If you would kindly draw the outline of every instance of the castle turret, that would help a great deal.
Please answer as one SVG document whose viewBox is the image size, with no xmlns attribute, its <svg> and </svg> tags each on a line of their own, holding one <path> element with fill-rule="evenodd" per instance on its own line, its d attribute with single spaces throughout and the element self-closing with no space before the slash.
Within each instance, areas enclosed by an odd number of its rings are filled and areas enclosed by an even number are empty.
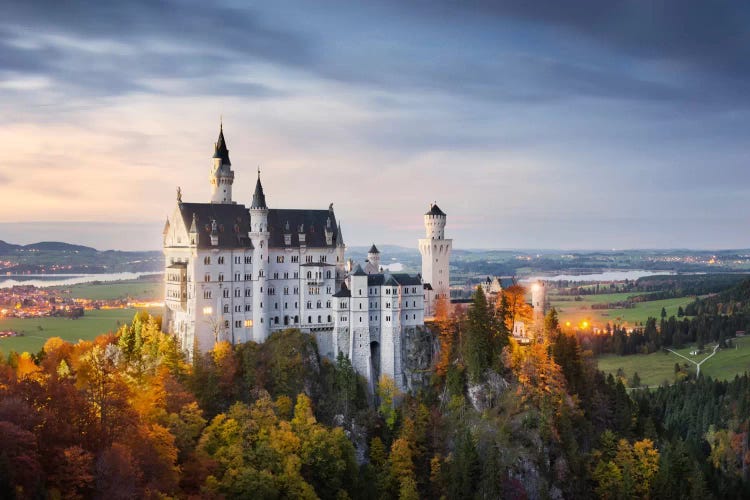
<svg viewBox="0 0 750 500">
<path fill-rule="evenodd" d="M 349 357 L 355 370 L 366 379 L 371 388 L 376 381 L 372 381 L 372 375 L 369 318 L 368 289 L 368 276 L 358 264 L 350 277 L 350 322 Z"/>
<path fill-rule="evenodd" d="M 419 240 L 419 249 L 422 256 L 422 280 L 431 285 L 432 291 L 427 290 L 425 300 L 425 317 L 433 317 L 435 313 L 435 300 L 439 298 L 450 300 L 450 287 L 449 264 L 452 247 L 452 239 L 445 239 L 444 233 L 447 215 L 434 203 L 430 205 L 429 211 L 424 214 L 425 238 Z"/>
<path fill-rule="evenodd" d="M 234 173 L 231 168 L 231 163 L 229 157 L 229 153 L 223 133 L 223 122 L 220 128 L 220 133 L 216 143 L 209 178 L 211 186 L 211 203 L 233 203 L 232 198 L 232 188 L 234 177 Z"/>
<path fill-rule="evenodd" d="M 368 251 L 367 258 L 367 263 L 365 267 L 365 272 L 368 274 L 375 274 L 380 272 L 380 253 L 376 246 L 373 244 Z"/>
<path fill-rule="evenodd" d="M 538 280 L 531 285 L 534 328 L 535 333 L 542 336 L 544 328 L 544 321 L 547 305 L 547 295 L 546 284 L 544 281 Z"/>
<path fill-rule="evenodd" d="M 269 307 L 268 301 L 265 296 L 267 289 L 266 285 L 269 256 L 269 250 L 268 246 L 270 234 L 268 228 L 268 216 L 269 210 L 267 206 L 263 189 L 260 178 L 260 170 L 258 170 L 258 177 L 250 208 L 250 230 L 249 235 L 254 249 L 253 266 L 253 341 L 262 342 L 268 337 L 270 330 L 268 311 Z"/>
</svg>

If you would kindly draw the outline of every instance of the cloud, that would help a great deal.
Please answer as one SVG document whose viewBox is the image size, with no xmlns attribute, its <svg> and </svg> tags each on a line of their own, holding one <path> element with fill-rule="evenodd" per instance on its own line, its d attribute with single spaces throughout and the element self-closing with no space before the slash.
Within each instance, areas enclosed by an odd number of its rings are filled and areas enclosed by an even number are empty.
<svg viewBox="0 0 750 500">
<path fill-rule="evenodd" d="M 747 8 L 736 4 L 659 3 L 658 7 L 631 2 L 477 2 L 320 2 L 305 4 L 280 0 L 272 5 L 166 1 L 82 2 L 13 2 L 0 17 L 0 142 L 10 145 L 0 166 L 0 195 L 6 202 L 3 220 L 60 218 L 105 221 L 160 221 L 173 206 L 175 184 L 181 185 L 187 199 L 202 200 L 207 196 L 206 168 L 219 117 L 222 113 L 236 171 L 235 198 L 247 202 L 257 164 L 262 164 L 270 203 L 276 206 L 326 206 L 332 200 L 352 242 L 382 241 L 411 244 L 426 202 L 437 198 L 456 221 L 455 233 L 462 246 L 524 246 L 530 241 L 574 241 L 573 226 L 598 234 L 596 246 L 624 238 L 616 226 L 617 214 L 625 211 L 650 228 L 654 219 L 668 242 L 684 234 L 685 223 L 668 236 L 674 216 L 698 217 L 705 210 L 712 224 L 725 213 L 744 213 L 748 177 L 745 130 L 749 127 Z M 635 247 L 641 233 L 630 233 Z"/>
</svg>

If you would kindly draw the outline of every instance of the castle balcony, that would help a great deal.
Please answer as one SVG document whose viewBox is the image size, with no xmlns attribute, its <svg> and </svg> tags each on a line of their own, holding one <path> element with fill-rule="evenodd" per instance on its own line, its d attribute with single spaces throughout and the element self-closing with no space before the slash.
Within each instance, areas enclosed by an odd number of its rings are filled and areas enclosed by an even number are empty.
<svg viewBox="0 0 750 500">
<path fill-rule="evenodd" d="M 187 302 L 187 276 L 185 263 L 176 263 L 167 267 L 165 273 L 165 304 L 170 310 L 183 312 L 186 310 Z"/>
</svg>

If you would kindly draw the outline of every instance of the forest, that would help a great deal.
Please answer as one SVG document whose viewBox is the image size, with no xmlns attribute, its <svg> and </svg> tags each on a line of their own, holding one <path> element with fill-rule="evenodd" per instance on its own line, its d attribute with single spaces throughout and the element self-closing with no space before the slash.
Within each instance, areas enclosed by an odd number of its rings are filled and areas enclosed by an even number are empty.
<svg viewBox="0 0 750 500">
<path fill-rule="evenodd" d="M 649 354 L 665 347 L 681 348 L 685 345 L 696 344 L 699 349 L 703 349 L 704 345 L 711 342 L 718 342 L 722 348 L 739 332 L 750 331 L 750 280 L 746 279 L 720 292 L 697 298 L 684 308 L 680 307 L 677 316 L 668 317 L 663 309 L 660 318 L 649 318 L 643 326 L 629 331 L 618 325 L 607 325 L 604 330 L 596 333 L 583 331 L 577 333 L 581 343 L 595 354 L 612 353 L 620 355 Z M 708 280 L 708 286 L 726 282 L 722 279 Z M 693 284 L 690 290 L 695 290 L 697 285 Z"/>
<path fill-rule="evenodd" d="M 160 319 L 141 312 L 116 332 L 73 344 L 52 337 L 39 353 L 13 353 L 0 357 L 0 498 L 270 498 L 377 499 L 456 498 L 746 498 L 750 495 L 748 438 L 750 381 L 746 375 L 727 383 L 692 377 L 654 391 L 627 391 L 622 382 L 597 370 L 592 354 L 575 335 L 561 330 L 554 309 L 546 316 L 539 342 L 520 347 L 509 335 L 513 322 L 527 314 L 520 290 L 509 290 L 491 303 L 478 288 L 469 307 L 452 310 L 440 302 L 433 327 L 439 349 L 430 383 L 415 394 L 400 394 L 394 381 L 384 377 L 372 388 L 367 387 L 344 355 L 332 362 L 319 356 L 313 337 L 292 329 L 273 334 L 264 344 L 218 344 L 213 351 L 186 359 L 173 338 L 159 331 Z"/>
</svg>

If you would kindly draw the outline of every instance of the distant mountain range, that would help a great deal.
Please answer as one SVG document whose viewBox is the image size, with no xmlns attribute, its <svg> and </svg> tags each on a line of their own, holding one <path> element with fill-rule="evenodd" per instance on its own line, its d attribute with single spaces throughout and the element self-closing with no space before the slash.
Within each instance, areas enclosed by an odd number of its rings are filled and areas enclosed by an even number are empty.
<svg viewBox="0 0 750 500">
<path fill-rule="evenodd" d="M 0 255 L 9 255 L 16 254 L 20 252 L 27 252 L 31 251 L 42 252 L 83 253 L 95 253 L 99 251 L 95 248 L 61 242 L 41 242 L 25 245 L 19 245 L 10 243 L 0 240 Z"/>
<path fill-rule="evenodd" d="M 15 244 L 0 240 L 0 274 L 35 274 L 80 273 L 150 272 L 163 270 L 163 254 L 158 251 L 131 252 L 110 250 L 102 251 L 86 246 L 55 241 L 47 241 L 24 245 Z"/>
</svg>

